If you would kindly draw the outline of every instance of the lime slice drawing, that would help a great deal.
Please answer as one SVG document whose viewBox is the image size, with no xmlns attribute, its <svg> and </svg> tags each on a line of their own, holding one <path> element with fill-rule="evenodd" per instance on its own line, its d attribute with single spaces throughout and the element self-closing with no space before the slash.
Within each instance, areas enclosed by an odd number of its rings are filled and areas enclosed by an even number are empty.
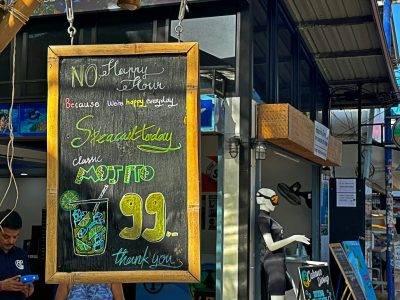
<svg viewBox="0 0 400 300">
<path fill-rule="evenodd" d="M 88 236 L 89 240 L 93 239 L 94 236 L 100 233 L 101 234 L 105 233 L 106 228 L 101 225 L 97 225 L 93 227 L 89 232 Z"/>
<path fill-rule="evenodd" d="M 77 238 L 76 239 L 76 245 L 79 252 L 86 252 L 90 250 L 91 249 L 90 245 L 87 244 Z"/>
<path fill-rule="evenodd" d="M 67 190 L 61 195 L 60 200 L 60 204 L 63 209 L 67 211 L 70 211 L 76 208 L 77 206 L 77 204 L 73 202 L 75 202 L 79 200 L 79 196 L 77 192 L 73 190 Z"/>
<path fill-rule="evenodd" d="M 89 224 L 91 220 L 92 214 L 91 212 L 87 212 L 85 216 L 83 218 L 78 224 L 78 226 L 82 227 L 86 227 L 88 224 L 89 226 Z"/>
</svg>

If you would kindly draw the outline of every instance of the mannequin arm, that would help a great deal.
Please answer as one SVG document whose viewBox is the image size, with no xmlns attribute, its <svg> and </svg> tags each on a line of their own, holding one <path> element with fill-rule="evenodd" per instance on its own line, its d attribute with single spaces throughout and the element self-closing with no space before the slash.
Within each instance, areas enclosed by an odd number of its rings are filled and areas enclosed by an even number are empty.
<svg viewBox="0 0 400 300">
<path fill-rule="evenodd" d="M 288 238 L 275 242 L 274 242 L 270 233 L 267 233 L 263 235 L 263 237 L 267 247 L 270 251 L 275 251 L 284 247 L 294 242 L 301 242 L 308 245 L 310 244 L 309 240 L 307 237 L 300 235 L 295 235 L 291 236 Z"/>
</svg>

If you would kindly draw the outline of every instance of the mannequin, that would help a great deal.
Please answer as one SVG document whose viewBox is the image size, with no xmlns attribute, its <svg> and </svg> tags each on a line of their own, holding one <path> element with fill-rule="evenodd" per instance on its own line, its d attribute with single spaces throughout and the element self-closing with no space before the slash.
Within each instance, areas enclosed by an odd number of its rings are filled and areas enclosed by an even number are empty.
<svg viewBox="0 0 400 300">
<path fill-rule="evenodd" d="M 261 252 L 261 259 L 264 267 L 269 293 L 271 297 L 271 300 L 285 300 L 285 290 L 291 290 L 289 281 L 287 280 L 286 273 L 284 247 L 295 242 L 299 242 L 308 245 L 310 244 L 310 240 L 304 235 L 294 235 L 284 239 L 282 226 L 271 217 L 270 213 L 274 211 L 276 206 L 279 205 L 279 198 L 273 190 L 266 188 L 260 188 L 255 196 L 260 209 L 260 213 L 258 219 L 258 225 L 263 237 L 264 247 Z"/>
</svg>

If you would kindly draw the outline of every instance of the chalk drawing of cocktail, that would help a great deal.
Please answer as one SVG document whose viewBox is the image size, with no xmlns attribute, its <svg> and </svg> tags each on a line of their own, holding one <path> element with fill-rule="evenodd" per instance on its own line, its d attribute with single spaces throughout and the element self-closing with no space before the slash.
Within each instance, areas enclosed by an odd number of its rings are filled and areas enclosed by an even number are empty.
<svg viewBox="0 0 400 300">
<path fill-rule="evenodd" d="M 86 200 L 78 200 L 76 196 L 72 196 L 74 191 L 66 191 L 70 194 L 65 196 L 65 192 L 61 197 L 61 205 L 63 209 L 69 211 L 70 215 L 70 221 L 72 233 L 73 247 L 75 255 L 80 256 L 92 256 L 104 254 L 107 246 L 108 220 L 108 205 L 109 199 L 107 198 L 92 199 Z"/>
</svg>

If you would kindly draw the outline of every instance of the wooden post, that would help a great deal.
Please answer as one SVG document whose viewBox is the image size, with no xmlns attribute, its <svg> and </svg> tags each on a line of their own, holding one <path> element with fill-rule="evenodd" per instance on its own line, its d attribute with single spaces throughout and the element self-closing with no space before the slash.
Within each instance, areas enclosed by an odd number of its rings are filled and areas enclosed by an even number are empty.
<svg viewBox="0 0 400 300">
<path fill-rule="evenodd" d="M 0 54 L 4 50 L 24 24 L 23 20 L 15 17 L 12 13 L 8 12 L 0 23 Z M 14 3 L 14 8 L 28 18 L 30 17 L 34 10 L 42 1 L 38 0 L 17 0 L 15 4 Z"/>
</svg>

